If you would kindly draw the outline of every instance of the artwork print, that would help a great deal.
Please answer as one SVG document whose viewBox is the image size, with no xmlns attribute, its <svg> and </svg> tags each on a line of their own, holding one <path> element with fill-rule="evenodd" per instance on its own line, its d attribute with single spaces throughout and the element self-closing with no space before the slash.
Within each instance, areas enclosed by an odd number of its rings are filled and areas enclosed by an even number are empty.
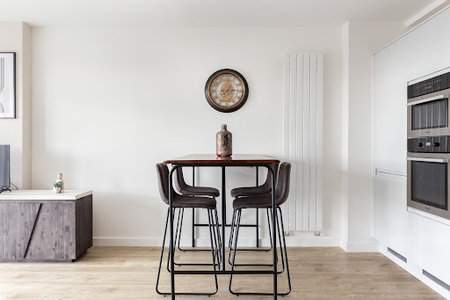
<svg viewBox="0 0 450 300">
<path fill-rule="evenodd" d="M 10 53 L 0 52 L 0 118 L 15 118 L 15 53 L 9 52 Z"/>
</svg>

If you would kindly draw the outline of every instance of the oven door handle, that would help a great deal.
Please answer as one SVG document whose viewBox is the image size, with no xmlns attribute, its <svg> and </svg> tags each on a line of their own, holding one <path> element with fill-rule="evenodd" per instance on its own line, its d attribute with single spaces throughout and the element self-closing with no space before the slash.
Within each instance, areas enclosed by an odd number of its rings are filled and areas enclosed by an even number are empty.
<svg viewBox="0 0 450 300">
<path fill-rule="evenodd" d="M 410 102 L 407 103 L 407 106 L 411 106 L 436 100 L 444 98 L 449 95 L 443 94 L 439 94 L 441 95 L 438 95 L 422 99 Z"/>
<path fill-rule="evenodd" d="M 443 163 L 448 163 L 449 161 L 448 159 L 434 158 L 429 158 L 411 157 L 407 157 L 407 160 L 410 161 L 430 162 Z"/>
</svg>

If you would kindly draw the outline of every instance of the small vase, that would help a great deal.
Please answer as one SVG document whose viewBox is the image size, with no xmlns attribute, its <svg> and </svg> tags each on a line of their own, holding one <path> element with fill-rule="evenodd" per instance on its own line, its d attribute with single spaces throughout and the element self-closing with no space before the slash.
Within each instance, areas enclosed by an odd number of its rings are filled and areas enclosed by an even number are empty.
<svg viewBox="0 0 450 300">
<path fill-rule="evenodd" d="M 230 157 L 232 154 L 232 133 L 227 130 L 227 125 L 223 123 L 221 130 L 221 131 L 217 132 L 216 137 L 216 153 L 218 157 Z"/>
<path fill-rule="evenodd" d="M 53 187 L 53 191 L 52 191 L 54 194 L 61 193 L 61 187 Z"/>
</svg>

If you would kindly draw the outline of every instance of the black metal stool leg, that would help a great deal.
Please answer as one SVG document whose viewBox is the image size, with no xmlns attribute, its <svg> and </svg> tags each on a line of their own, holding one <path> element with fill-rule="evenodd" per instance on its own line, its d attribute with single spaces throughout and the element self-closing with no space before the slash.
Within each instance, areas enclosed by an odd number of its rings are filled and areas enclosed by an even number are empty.
<svg viewBox="0 0 450 300">
<path fill-rule="evenodd" d="M 215 221 L 212 222 L 215 223 L 215 235 L 217 238 L 217 250 L 218 254 L 219 265 L 221 265 L 222 259 L 222 251 L 221 250 L 223 246 L 223 240 L 221 236 L 220 229 L 219 220 L 217 210 L 213 210 L 215 211 L 211 212 L 211 216 Z"/>
<path fill-rule="evenodd" d="M 231 266 L 231 270 L 234 271 L 234 265 L 236 257 L 237 247 L 238 238 L 240 222 L 241 212 L 241 210 L 237 210 L 236 221 L 236 232 L 234 236 L 234 242 L 233 257 Z M 232 287 L 232 282 L 233 274 L 230 274 L 230 276 L 229 289 L 230 293 L 234 294 L 231 287 Z M 231 253 L 231 248 L 230 251 Z"/>
<path fill-rule="evenodd" d="M 270 252 L 272 246 L 268 247 L 270 248 L 263 248 L 249 249 L 243 248 L 237 250 L 239 251 L 264 252 Z M 271 246 L 272 244 L 272 238 L 271 233 L 270 222 L 268 213 L 269 213 L 267 209 L 267 217 L 269 229 L 268 227 L 269 232 L 270 244 Z M 231 243 L 232 239 L 230 239 L 229 242 L 229 247 L 231 251 Z M 231 266 L 230 256 L 229 254 L 229 257 L 228 262 Z M 233 223 L 230 225 L 233 226 Z M 236 266 L 239 266 L 237 263 Z M 259 224 L 258 225 L 259 227 Z"/>
<path fill-rule="evenodd" d="M 231 266 L 231 260 L 232 247 L 232 243 L 234 236 L 235 227 L 236 217 L 236 210 L 233 210 L 232 221 L 230 225 L 231 225 L 230 230 L 230 234 L 228 244 L 229 251 L 228 254 L 228 262 Z"/>
<path fill-rule="evenodd" d="M 180 240 L 178 240 L 177 247 L 178 250 L 182 252 L 205 252 L 210 250 L 208 249 L 195 249 L 194 247 L 190 248 L 182 248 L 180 244 Z M 183 211 L 181 218 L 180 229 L 180 237 L 181 235 L 183 225 L 184 217 L 184 208 Z M 195 229 L 194 225 L 193 224 L 192 227 L 194 231 Z M 195 209 L 193 209 L 193 214 L 195 213 Z"/>
<path fill-rule="evenodd" d="M 214 271 L 218 270 L 216 268 L 216 266 L 221 266 L 218 264 L 216 265 L 216 250 L 214 246 L 215 243 L 213 239 L 213 230 L 215 226 L 213 226 L 213 224 L 212 211 L 208 209 L 209 231 L 210 235 L 211 250 L 212 258 L 212 264 Z M 218 285 L 217 274 L 215 273 L 214 276 L 216 289 L 214 293 L 215 294 L 217 293 L 218 289 Z"/>
<path fill-rule="evenodd" d="M 288 259 L 286 242 L 284 232 L 284 228 L 283 215 L 281 210 L 279 206 L 278 208 L 279 212 L 278 215 L 280 216 L 281 230 L 281 234 L 283 242 L 283 246 L 285 259 L 286 265 L 287 276 L 288 284 L 288 291 L 284 294 L 280 294 L 283 295 L 281 296 L 290 294 L 291 290 L 292 290 L 290 274 L 289 267 Z"/>
<path fill-rule="evenodd" d="M 232 220 L 230 226 L 230 234 L 228 243 L 228 247 L 231 249 L 233 237 L 234 235 L 234 228 L 236 217 L 236 210 L 233 210 Z"/>
<path fill-rule="evenodd" d="M 277 272 L 277 274 L 282 274 L 286 269 L 287 273 L 288 287 L 288 291 L 283 293 L 278 292 L 277 295 L 281 296 L 285 296 L 291 293 L 291 283 L 289 269 L 287 254 L 287 248 L 285 239 L 284 234 L 284 228 L 281 209 L 278 206 L 279 212 L 276 219 L 276 224 L 271 224 L 273 225 L 273 229 L 277 231 L 279 238 L 280 253 L 283 267 L 282 270 Z M 238 296 L 241 295 L 265 295 L 270 296 L 274 294 L 272 293 L 245 292 L 236 292 L 232 290 L 232 275 L 230 276 L 229 289 L 230 293 Z M 231 269 L 234 270 L 235 266 L 236 251 L 238 239 L 239 228 L 240 218 L 240 214 L 239 216 L 237 226 L 236 236 L 234 240 L 233 260 Z M 279 214 L 280 220 L 278 217 Z"/>
<path fill-rule="evenodd" d="M 212 228 L 212 236 L 214 243 L 214 249 L 217 260 L 219 265 L 221 260 L 219 253 L 218 253 L 221 248 L 219 238 L 219 236 L 217 232 L 217 224 L 214 216 L 214 212 L 213 211 L 209 211 L 208 214 L 208 219 L 211 224 Z"/>
<path fill-rule="evenodd" d="M 261 248 L 257 249 L 244 249 L 246 248 L 237 249 L 237 251 L 256 252 L 267 252 L 271 251 L 272 247 L 272 239 L 271 228 L 271 224 L 269 216 L 269 210 L 271 209 L 266 209 L 267 218 L 269 235 L 270 244 L 270 248 L 265 249 Z M 231 253 L 233 249 L 231 244 L 233 231 L 233 221 L 235 221 L 235 211 L 233 211 L 233 220 L 231 226 L 232 226 L 232 230 L 230 234 L 229 247 L 230 251 L 229 252 L 228 258 L 228 262 L 230 265 L 232 264 L 230 260 Z M 235 267 L 249 266 L 253 266 L 266 267 L 272 266 L 272 264 L 235 264 Z M 283 269 L 284 271 L 284 266 Z"/>
<path fill-rule="evenodd" d="M 171 292 L 162 292 L 159 290 L 159 286 L 161 271 L 162 261 L 163 259 L 166 240 L 169 218 L 169 209 L 168 209 L 162 245 L 157 277 L 156 284 L 156 288 L 155 286 L 156 292 L 160 295 L 171 295 Z M 196 292 L 178 292 L 174 295 L 196 295 L 211 296 L 216 294 L 218 290 L 218 285 L 217 274 L 214 274 L 215 278 L 215 292 L 194 293 Z M 210 220 L 209 224 L 210 232 L 210 236 L 211 250 L 212 256 L 212 264 L 207 264 L 214 267 L 214 271 L 216 271 L 216 266 L 217 266 L 215 258 L 215 252 L 214 241 L 213 241 L 211 228 L 212 226 Z M 169 252 L 169 259 L 170 261 L 170 250 Z M 170 268 L 167 267 L 167 268 L 170 273 Z M 208 216 L 210 213 L 208 209 Z"/>
<path fill-rule="evenodd" d="M 184 208 L 181 208 L 181 216 L 179 213 L 179 216 L 180 222 L 177 222 L 177 228 L 176 233 L 175 242 L 177 246 L 178 250 L 183 251 L 180 247 L 180 243 L 182 230 L 183 225 L 184 213 Z M 178 234 L 179 239 L 177 241 L 177 236 Z"/>
<path fill-rule="evenodd" d="M 170 259 L 170 250 L 169 253 L 167 260 L 166 268 L 169 273 L 171 272 L 170 267 L 169 269 Z M 173 208 L 173 218 L 175 221 L 176 217 L 176 208 Z M 175 232 L 174 241 L 174 246 L 176 242 L 176 230 Z M 175 254 L 175 246 L 173 250 L 174 252 Z"/>
<path fill-rule="evenodd" d="M 270 213 L 270 209 L 266 209 L 266 213 L 268 226 L 268 230 L 270 245 L 270 250 L 272 247 L 272 242 L 273 244 L 272 237 L 271 228 L 270 215 L 269 217 Z"/>
<path fill-rule="evenodd" d="M 174 221 L 176 218 L 177 222 L 174 239 L 174 256 L 175 258 L 175 253 L 177 249 L 176 245 L 180 243 L 181 238 L 182 226 L 183 222 L 184 208 L 174 208 Z M 192 266 L 190 265 L 197 266 L 208 266 L 212 264 L 206 263 L 179 263 L 174 259 L 174 265 L 181 266 Z M 170 272 L 169 266 L 170 258 L 169 256 L 167 260 L 167 265 L 166 267 L 168 272 Z M 198 249 L 195 251 L 211 251 L 208 249 Z M 177 214 L 177 210 L 178 212 L 178 217 Z"/>
<path fill-rule="evenodd" d="M 161 250 L 160 259 L 159 264 L 157 277 L 156 284 L 156 292 L 160 295 L 168 295 L 172 293 L 164 293 L 159 291 L 159 284 L 161 269 L 162 261 L 164 253 L 165 244 L 167 232 L 169 216 L 169 210 L 168 210 L 166 218 L 166 222 L 164 232 Z"/>
<path fill-rule="evenodd" d="M 215 218 L 214 219 L 213 214 L 212 210 L 211 213 L 209 210 L 208 215 L 208 219 L 210 223 L 211 221 L 212 227 L 212 232 L 211 232 L 214 243 L 214 252 L 220 264 L 220 258 L 217 253 L 219 248 L 218 236 L 217 235 L 216 229 Z"/>
<path fill-rule="evenodd" d="M 177 247 L 179 251 L 184 252 L 202 252 L 211 251 L 208 249 L 181 249 L 180 247 L 180 243 L 183 224 L 184 214 L 184 208 L 179 208 L 178 210 L 177 227 L 176 225 L 174 244 L 178 246 L 174 248 L 174 252 L 175 254 Z M 178 266 L 210 266 L 213 264 L 207 263 L 182 263 L 174 261 L 174 264 Z M 169 268 L 169 260 L 168 258 L 167 265 L 167 269 L 170 273 Z M 216 239 L 214 235 L 214 240 L 217 244 Z M 175 217 L 176 210 L 175 208 L 174 213 L 175 211 L 174 215 Z"/>
<path fill-rule="evenodd" d="M 278 271 L 278 274 L 280 274 L 284 272 L 285 270 L 284 256 L 282 250 L 283 246 L 282 245 L 282 241 L 281 236 L 283 235 L 284 237 L 284 232 L 280 231 L 280 229 L 278 227 L 278 213 L 276 219 L 277 223 L 278 235 L 279 238 L 278 239 L 280 250 L 281 259 L 282 267 L 281 271 Z M 278 261 L 278 255 L 277 257 L 277 263 Z"/>
</svg>

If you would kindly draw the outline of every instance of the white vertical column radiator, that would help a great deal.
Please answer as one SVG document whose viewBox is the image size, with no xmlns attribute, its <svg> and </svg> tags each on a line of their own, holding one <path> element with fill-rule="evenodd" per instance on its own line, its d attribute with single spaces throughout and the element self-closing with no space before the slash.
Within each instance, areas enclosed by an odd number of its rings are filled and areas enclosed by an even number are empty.
<svg viewBox="0 0 450 300">
<path fill-rule="evenodd" d="M 322 199 L 323 131 L 323 55 L 319 53 L 288 53 L 283 56 L 284 139 L 284 155 L 286 160 L 290 161 L 292 165 L 291 176 L 291 187 L 289 199 L 284 208 L 287 218 L 285 222 L 289 231 L 309 231 L 317 233 L 322 232 Z"/>
</svg>

